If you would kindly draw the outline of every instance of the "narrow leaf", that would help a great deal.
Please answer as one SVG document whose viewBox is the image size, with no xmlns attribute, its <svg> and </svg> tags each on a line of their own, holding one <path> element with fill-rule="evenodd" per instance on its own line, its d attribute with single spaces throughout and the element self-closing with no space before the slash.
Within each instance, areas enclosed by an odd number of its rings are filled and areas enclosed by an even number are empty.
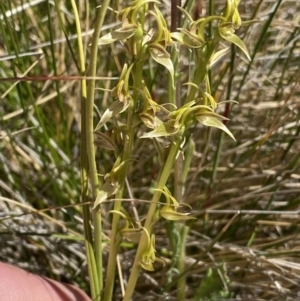
<svg viewBox="0 0 300 301">
<path fill-rule="evenodd" d="M 181 32 L 183 32 L 183 44 L 187 46 L 187 47 L 196 48 L 200 48 L 206 42 L 203 40 L 197 35 L 185 29 L 181 29 Z"/>
<path fill-rule="evenodd" d="M 228 53 L 229 49 L 228 47 L 227 47 L 223 49 L 214 53 L 211 57 L 209 62 L 208 69 L 212 68 L 214 64 L 216 64 L 222 57 Z"/>
<path fill-rule="evenodd" d="M 174 120 L 170 120 L 166 122 L 161 124 L 154 130 L 141 136 L 140 138 L 152 138 L 163 137 L 172 136 L 176 134 L 179 130 L 179 128 L 175 128 L 174 125 Z"/>
<path fill-rule="evenodd" d="M 174 221 L 183 221 L 195 219 L 194 217 L 189 216 L 189 213 L 181 213 L 176 211 L 172 208 L 169 206 L 163 206 L 163 207 L 160 211 L 160 215 L 167 220 Z"/>
<path fill-rule="evenodd" d="M 229 130 L 223 123 L 223 122 L 216 118 L 217 117 L 212 117 L 200 115 L 197 115 L 196 117 L 198 121 L 202 124 L 206 126 L 215 127 L 220 129 L 227 133 L 234 141 L 235 139 L 233 135 Z"/>
<path fill-rule="evenodd" d="M 99 39 L 98 44 L 100 46 L 111 44 L 117 40 L 118 39 L 113 38 L 111 33 L 109 33 L 103 36 Z"/>
<path fill-rule="evenodd" d="M 179 6 L 176 7 L 185 15 L 185 17 L 191 22 L 193 22 L 193 19 L 187 11 L 183 8 Z"/>
<path fill-rule="evenodd" d="M 127 25 L 122 27 L 116 30 L 111 33 L 112 38 L 116 40 L 125 40 L 133 36 L 138 28 L 139 27 L 133 24 L 129 24 Z"/>
<path fill-rule="evenodd" d="M 219 32 L 222 38 L 234 44 L 241 49 L 249 60 L 250 62 L 251 60 L 251 58 L 245 45 L 243 41 L 236 35 L 231 31 L 235 31 L 233 29 L 229 29 L 227 25 L 226 27 L 219 28 Z"/>
<path fill-rule="evenodd" d="M 109 107 L 104 113 L 101 119 L 97 125 L 95 129 L 95 131 L 99 130 L 104 124 L 114 116 L 126 110 L 129 104 L 128 103 L 124 103 L 117 100 L 118 101 L 113 102 Z"/>
<path fill-rule="evenodd" d="M 216 118 L 220 120 L 229 120 L 229 119 L 221 115 L 214 112 L 208 111 L 201 111 L 201 113 L 197 113 L 196 115 L 198 115 L 195 117 L 200 116 L 211 117 Z"/>
<path fill-rule="evenodd" d="M 102 186 L 100 191 L 99 194 L 98 194 L 94 204 L 93 209 L 95 209 L 98 205 L 107 200 L 107 198 L 114 194 L 118 191 L 119 187 L 118 185 L 114 185 L 108 182 Z"/>
<path fill-rule="evenodd" d="M 150 46 L 150 53 L 152 58 L 158 63 L 164 66 L 170 73 L 172 81 L 172 86 L 175 90 L 174 77 L 174 69 L 173 64 L 168 53 L 167 52 L 163 47 L 158 44 L 156 44 Z"/>
</svg>

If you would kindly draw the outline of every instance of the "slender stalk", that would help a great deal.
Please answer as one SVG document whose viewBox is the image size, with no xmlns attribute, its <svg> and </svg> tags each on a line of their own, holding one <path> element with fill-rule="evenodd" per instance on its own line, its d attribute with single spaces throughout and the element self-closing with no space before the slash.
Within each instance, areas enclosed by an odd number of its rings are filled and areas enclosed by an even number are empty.
<svg viewBox="0 0 300 301">
<path fill-rule="evenodd" d="M 99 300 L 100 296 L 100 289 L 93 247 L 93 241 L 91 225 L 91 220 L 90 211 L 88 206 L 83 206 L 84 231 L 86 252 L 90 282 L 91 293 L 93 300 Z M 87 89 L 86 80 L 82 78 L 81 83 L 81 123 L 82 127 L 81 132 L 81 147 L 80 145 L 81 153 L 81 194 L 83 203 L 87 202 L 88 190 L 88 177 L 87 173 L 88 167 L 86 141 L 86 107 Z M 77 3 L 73 0 L 71 2 L 75 19 L 77 33 L 78 39 L 78 48 L 80 69 L 81 75 L 85 75 L 85 63 L 81 31 L 80 20 L 76 4 Z"/>
<path fill-rule="evenodd" d="M 118 236 L 119 225 L 120 215 L 114 213 L 112 223 L 112 231 L 110 243 L 110 249 L 106 277 L 106 283 L 104 295 L 104 301 L 112 301 L 112 295 L 114 286 L 115 278 L 116 265 L 117 255 L 119 247 L 119 243 L 117 238 Z M 130 157 L 133 141 L 134 135 L 134 131 L 131 131 L 128 136 L 127 140 L 124 147 L 124 157 L 123 155 L 124 160 L 123 162 L 127 161 Z M 121 186 L 119 191 L 116 195 L 116 199 L 122 199 L 124 190 L 126 174 L 127 174 L 127 167 L 126 169 L 127 163 L 123 169 L 124 170 L 121 182 Z M 114 205 L 114 211 L 120 211 L 122 205 L 122 201 L 116 201 Z M 132 113 L 128 113 L 128 129 L 130 129 L 132 122 Z"/>
<path fill-rule="evenodd" d="M 91 226 L 91 219 L 89 207 L 87 205 L 83 205 L 83 210 L 84 228 L 85 244 L 89 275 L 90 281 L 91 294 L 93 300 L 99 300 L 100 294 L 100 290 L 97 270 L 96 268 L 96 264 L 93 247 L 93 240 Z M 87 165 L 87 158 L 85 148 L 85 138 L 81 138 L 81 172 L 82 200 L 84 203 L 88 201 L 87 195 L 88 191 L 88 179 L 87 172 L 85 168 Z M 83 100 L 82 103 L 83 105 Z"/>
<path fill-rule="evenodd" d="M 89 171 L 89 177 L 92 193 L 92 199 L 95 200 L 99 192 L 99 183 L 96 165 L 95 157 L 94 136 L 93 113 L 94 101 L 95 79 L 91 79 L 88 83 L 87 87 L 86 114 L 86 144 L 88 161 Z M 89 65 L 88 76 L 93 77 L 96 75 L 98 55 L 98 41 L 105 16 L 110 0 L 104 0 L 100 8 L 97 12 L 95 27 L 92 39 Z M 100 293 L 103 287 L 103 282 L 102 245 L 102 227 L 101 212 L 99 206 L 93 211 L 94 219 L 93 218 L 94 225 L 94 244 L 95 258 L 98 274 L 98 278 L 100 290 Z M 99 301 L 101 296 L 96 296 L 99 297 Z"/>
<path fill-rule="evenodd" d="M 181 278 L 178 279 L 177 286 L 177 300 L 180 301 L 184 301 L 185 299 L 186 276 L 184 273 L 183 275 L 185 268 L 186 251 L 185 253 L 186 245 L 186 241 L 189 230 L 189 227 L 188 227 L 183 224 L 178 224 L 177 226 L 181 225 L 180 226 L 180 238 L 179 251 L 179 255 L 178 259 L 177 266 L 179 273 L 179 274 L 183 274 Z"/>
<path fill-rule="evenodd" d="M 221 230 L 216 237 L 211 240 L 209 244 L 204 251 L 200 254 L 195 262 L 186 269 L 184 270 L 183 274 L 178 275 L 174 281 L 167 285 L 166 291 L 167 290 L 169 290 L 183 275 L 184 274 L 185 275 L 195 268 L 200 261 L 205 257 L 208 252 L 210 252 L 213 247 L 216 243 L 218 241 L 219 241 L 222 236 L 228 229 L 233 223 L 236 218 L 240 215 L 240 211 L 239 211 L 234 214 L 234 215 L 226 224 Z"/>
<path fill-rule="evenodd" d="M 185 256 L 185 243 L 187 231 L 184 238 L 182 235 L 186 227 L 181 223 L 169 222 L 172 229 L 170 232 L 171 237 L 170 238 L 172 242 L 173 254 L 178 254 L 178 256 L 173 256 L 172 262 L 173 261 L 172 265 L 177 266 L 179 273 L 183 273 L 185 266 L 184 262 Z M 182 203 L 184 187 L 183 176 L 183 156 L 180 154 L 175 161 L 174 168 L 174 195 L 176 199 L 179 203 Z M 171 102 L 178 108 L 182 106 L 180 94 L 181 88 L 181 81 L 176 81 L 175 90 L 172 85 L 171 75 L 169 76 L 168 90 L 168 94 Z M 186 279 L 184 275 L 177 283 L 177 297 L 179 301 L 185 300 L 185 287 Z M 171 58 L 173 63 L 175 76 L 175 81 L 179 67 L 179 55 L 180 47 L 177 52 L 176 47 L 173 47 L 171 53 Z M 176 20 L 176 14 L 172 19 L 176 21 L 175 32 L 176 26 L 180 28 L 180 20 Z M 175 11 L 171 10 L 172 17 Z M 174 240 L 174 235 L 179 238 Z"/>
<path fill-rule="evenodd" d="M 197 67 L 194 73 L 193 82 L 194 84 L 199 85 L 204 80 L 206 73 L 206 66 L 205 62 L 200 62 L 199 65 L 199 67 Z M 195 96 L 198 91 L 198 90 L 195 86 L 191 86 L 188 95 L 186 103 L 188 103 L 194 100 L 195 98 Z"/>
<path fill-rule="evenodd" d="M 106 285 L 104 295 L 104 301 L 112 301 L 112 296 L 115 278 L 116 264 L 117 255 L 119 247 L 117 239 L 119 224 L 120 214 L 114 214 L 112 224 L 112 230 L 109 255 L 106 278 Z M 132 102 L 128 108 L 127 125 L 127 133 L 124 144 L 124 149 L 123 153 L 122 162 L 128 162 L 131 156 L 132 149 L 134 138 L 135 133 L 132 127 L 133 117 L 135 104 Z M 122 199 L 125 185 L 128 168 L 128 164 L 125 164 L 124 168 L 120 172 L 119 181 L 120 189 L 116 195 L 116 199 Z M 142 63 L 137 63 L 133 74 L 135 87 L 139 87 L 141 83 L 142 79 L 142 73 L 143 67 Z M 122 203 L 121 201 L 116 201 L 114 205 L 114 211 L 120 211 Z M 137 90 L 135 90 L 133 96 L 133 100 L 137 99 Z"/>
<path fill-rule="evenodd" d="M 209 16 L 213 16 L 214 14 L 214 0 L 209 0 Z M 213 22 L 209 22 L 209 38 L 212 39 L 213 39 L 214 30 L 213 26 Z M 212 81 L 212 76 L 213 78 L 212 69 L 209 69 L 208 72 L 207 76 L 208 76 L 210 84 Z"/>
<path fill-rule="evenodd" d="M 147 237 L 146 230 L 151 236 L 151 231 L 153 219 L 156 209 L 157 204 L 159 201 L 161 194 L 159 190 L 163 189 L 169 177 L 176 158 L 177 153 L 180 145 L 181 138 L 176 140 L 173 144 L 171 148 L 166 162 L 162 170 L 156 189 L 157 189 L 154 194 L 148 211 L 146 220 L 144 226 L 145 230 L 142 235 L 140 240 L 135 258 L 132 269 L 123 301 L 129 301 L 131 298 L 138 278 L 141 267 L 140 265 L 141 259 L 143 253 L 147 247 Z"/>
</svg>

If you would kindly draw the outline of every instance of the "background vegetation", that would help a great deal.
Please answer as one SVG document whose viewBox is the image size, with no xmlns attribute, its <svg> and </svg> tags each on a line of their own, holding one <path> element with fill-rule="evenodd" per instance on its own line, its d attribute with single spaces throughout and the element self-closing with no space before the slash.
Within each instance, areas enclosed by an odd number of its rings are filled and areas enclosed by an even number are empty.
<svg viewBox="0 0 300 301">
<path fill-rule="evenodd" d="M 238 9 L 243 20 L 260 20 L 250 26 L 240 28 L 237 33 L 246 45 L 253 61 L 248 62 L 241 51 L 232 47 L 212 71 L 213 95 L 218 102 L 230 99 L 238 100 L 239 104 L 219 106 L 218 113 L 230 117 L 226 125 L 234 135 L 236 142 L 216 129 L 211 129 L 198 125 L 192 129 L 183 151 L 193 150 L 182 201 L 190 205 L 196 221 L 186 223 L 189 227 L 186 238 L 184 267 L 187 271 L 184 300 L 220 299 L 233 300 L 298 300 L 300 288 L 299 230 L 300 176 L 299 170 L 300 144 L 299 104 L 300 26 L 300 1 L 261 0 L 257 1 L 242 1 Z M 89 285 L 83 237 L 83 226 L 80 184 L 80 145 L 81 123 L 80 97 L 79 66 L 76 29 L 73 10 L 69 1 L 14 1 L 0 2 L 0 160 L 0 260 L 55 279 L 78 285 L 89 293 Z M 178 228 L 171 222 L 161 222 L 156 229 L 156 255 L 165 261 L 165 266 L 155 265 L 155 272 L 141 272 L 133 300 L 178 300 L 176 285 L 178 273 L 176 264 Z M 155 150 L 148 139 L 136 139 L 126 183 L 127 210 L 140 219 L 145 217 L 147 205 L 143 200 L 151 200 L 152 190 L 159 173 L 159 165 Z M 100 48 L 97 75 L 106 79 L 96 80 L 94 119 L 96 124 L 112 100 L 111 93 L 102 89 L 111 89 L 115 86 L 126 59 L 125 49 L 117 43 Z M 95 2 L 77 1 L 87 62 L 89 58 L 91 37 L 95 22 Z M 120 248 L 120 277 L 116 277 L 114 300 L 121 300 L 122 286 L 126 285 L 135 252 L 135 244 L 125 241 Z M 167 103 L 167 71 L 154 63 L 146 69 L 148 80 L 160 78 L 153 88 L 152 97 L 159 103 Z M 210 9 L 209 4 L 213 3 L 215 10 L 220 12 L 225 1 L 198 1 L 192 7 L 192 17 L 208 16 Z M 104 262 L 107 262 L 111 217 L 108 212 L 113 207 L 112 202 L 103 206 Z M 111 152 L 97 148 L 98 173 L 104 174 L 111 169 L 115 159 Z M 106 15 L 101 37 L 117 26 L 115 12 Z M 187 54 L 179 64 L 183 78 L 194 63 Z M 160 8 L 166 20 L 170 23 L 171 10 L 170 1 L 164 1 Z M 129 4 L 113 0 L 110 4 L 116 11 Z M 178 164 L 171 177 L 170 188 L 175 194 L 174 178 L 180 170 Z M 25 80 L 3 81 L 2 79 L 31 76 Z"/>
</svg>

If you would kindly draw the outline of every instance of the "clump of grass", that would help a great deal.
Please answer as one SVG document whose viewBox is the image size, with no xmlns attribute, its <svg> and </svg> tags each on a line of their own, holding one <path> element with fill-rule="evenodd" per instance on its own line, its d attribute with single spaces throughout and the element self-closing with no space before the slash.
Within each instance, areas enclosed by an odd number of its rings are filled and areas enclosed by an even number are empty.
<svg viewBox="0 0 300 301">
<path fill-rule="evenodd" d="M 117 300 L 122 299 L 147 300 L 165 296 L 179 300 L 258 298 L 265 300 L 295 299 L 298 291 L 297 219 L 299 167 L 297 109 L 297 87 L 299 79 L 297 69 L 299 21 L 293 12 L 297 3 L 240 3 L 239 12 L 243 20 L 261 20 L 248 26 L 240 27 L 236 33 L 248 47 L 249 55 L 242 44 L 238 44 L 245 53 L 225 40 L 220 31 L 237 26 L 237 13 L 227 25 L 221 19 L 200 27 L 214 15 L 230 17 L 220 3 L 210 1 L 210 7 L 194 6 L 192 0 L 182 4 L 183 9 L 146 1 L 138 9 L 139 1 L 123 6 L 111 1 L 109 10 L 91 5 L 63 7 L 57 2 L 41 11 L 39 6 L 19 6 L 13 1 L 9 4 L 0 4 L 1 24 L 0 32 L 4 41 L 0 66 L 3 77 L 12 78 L 30 75 L 21 81 L 1 83 L 1 196 L 1 231 L 4 246 L 0 258 L 56 279 L 76 283 L 88 291 L 90 282 L 92 299 Z M 83 76 L 88 72 L 88 77 L 81 80 L 81 106 L 79 98 L 79 81 L 70 81 L 72 75 Z M 234 135 L 236 142 L 220 131 L 202 125 L 212 124 Z M 83 241 L 88 251 L 89 281 L 87 277 Z M 206 69 L 218 56 L 212 52 L 218 53 L 221 57 L 210 70 Z M 218 124 L 219 114 L 231 119 Z M 106 15 L 98 48 L 102 16 Z M 80 136 L 82 140 L 81 163 L 78 155 Z M 221 102 L 232 99 L 239 100 L 239 105 Z M 86 30 L 96 28 L 91 40 Z M 114 274 L 118 265 L 118 280 Z M 65 42 L 57 43 L 62 36 Z M 79 198 L 86 205 L 80 206 Z M 95 135 L 96 148 L 93 153 Z"/>
</svg>

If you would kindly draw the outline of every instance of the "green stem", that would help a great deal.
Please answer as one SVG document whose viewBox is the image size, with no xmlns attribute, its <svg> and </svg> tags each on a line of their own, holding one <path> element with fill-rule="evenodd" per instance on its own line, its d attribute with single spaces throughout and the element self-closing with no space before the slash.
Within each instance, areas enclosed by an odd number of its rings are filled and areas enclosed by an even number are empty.
<svg viewBox="0 0 300 301">
<path fill-rule="evenodd" d="M 116 264 L 117 255 L 119 247 L 118 236 L 119 223 L 120 215 L 114 213 L 112 223 L 112 231 L 111 236 L 109 257 L 108 261 L 106 279 L 106 285 L 104 295 L 104 301 L 111 301 L 114 285 L 115 278 Z M 124 150 L 122 158 L 122 162 L 127 162 L 130 158 L 132 150 L 134 138 L 135 133 L 132 127 L 133 117 L 135 105 L 134 100 L 136 100 L 138 92 L 135 89 L 133 96 L 133 101 L 130 105 L 128 109 L 127 124 L 127 129 L 128 133 L 125 140 L 124 145 Z M 116 195 L 116 199 L 122 199 L 125 185 L 126 175 L 127 177 L 128 164 L 125 164 L 124 168 L 121 170 L 119 178 L 120 189 Z M 141 62 L 136 64 L 135 68 L 135 72 L 133 73 L 134 81 L 134 87 L 140 87 L 142 80 L 142 75 L 143 65 Z M 122 201 L 116 201 L 114 205 L 114 211 L 120 211 L 122 205 Z"/>
<path fill-rule="evenodd" d="M 112 228 L 110 244 L 110 249 L 106 277 L 106 284 L 105 288 L 103 301 L 112 301 L 112 295 L 114 286 L 115 278 L 116 265 L 117 255 L 119 247 L 118 235 L 119 231 L 119 225 L 120 215 L 114 213 L 112 223 Z M 133 145 L 134 131 L 131 131 L 127 137 L 124 147 L 124 154 L 122 160 L 124 162 L 128 161 L 130 157 L 132 146 Z M 122 199 L 124 190 L 128 164 L 125 164 L 121 177 L 120 182 L 120 189 L 116 195 L 116 200 Z M 132 108 L 130 113 L 128 113 L 128 117 L 127 121 L 128 129 L 130 129 L 132 125 L 132 120 L 133 112 Z M 114 205 L 114 211 L 121 211 L 122 202 L 117 200 Z"/>
<path fill-rule="evenodd" d="M 176 158 L 177 153 L 181 142 L 181 138 L 178 138 L 173 144 L 171 148 L 166 162 L 160 174 L 160 177 L 149 208 L 144 226 L 145 230 L 142 235 L 140 240 L 135 258 L 132 269 L 123 301 L 128 301 L 131 299 L 139 274 L 141 268 L 140 264 L 142 255 L 146 248 L 148 243 L 146 231 L 151 237 L 151 231 L 153 219 L 156 209 L 157 204 L 159 201 L 161 194 L 160 190 L 163 189 L 169 177 Z"/>
<path fill-rule="evenodd" d="M 176 225 L 180 227 L 180 238 L 179 251 L 179 255 L 178 259 L 177 266 L 179 273 L 179 274 L 183 274 L 185 269 L 185 260 L 186 254 L 185 250 L 186 246 L 186 241 L 189 230 L 189 227 L 188 227 L 183 224 Z M 178 279 L 177 286 L 177 300 L 179 301 L 183 301 L 185 300 L 186 276 L 187 275 L 182 275 L 182 277 Z"/>
<path fill-rule="evenodd" d="M 200 84 L 203 80 L 205 77 L 206 71 L 206 67 L 204 63 L 202 62 L 201 62 L 199 67 L 195 70 L 195 73 L 193 83 L 197 85 L 201 85 Z M 187 99 L 186 103 L 188 103 L 194 100 L 195 98 L 195 96 L 198 90 L 199 89 L 191 85 L 190 90 Z"/>
<path fill-rule="evenodd" d="M 234 214 L 234 215 L 227 223 L 222 229 L 217 236 L 213 239 L 211 241 L 208 246 L 199 256 L 195 262 L 186 269 L 185 269 L 183 273 L 178 275 L 178 277 L 171 283 L 167 285 L 166 290 L 167 292 L 177 281 L 178 283 L 179 279 L 194 269 L 198 264 L 207 254 L 209 252 L 210 252 L 213 247 L 216 243 L 218 241 L 219 241 L 222 236 L 228 229 L 233 223 L 240 213 L 241 212 L 238 212 Z"/>
<path fill-rule="evenodd" d="M 89 171 L 89 177 L 92 193 L 92 200 L 95 200 L 99 192 L 99 183 L 96 165 L 95 157 L 94 136 L 93 113 L 94 101 L 95 79 L 91 79 L 88 83 L 87 88 L 87 99 L 85 104 L 86 106 L 86 144 L 88 161 Z M 90 51 L 90 58 L 88 74 L 89 78 L 94 78 L 96 75 L 98 52 L 98 41 L 104 19 L 110 0 L 104 0 L 100 8 L 97 13 L 95 25 Z M 103 283 L 102 252 L 102 227 L 101 212 L 99 206 L 93 211 L 94 217 L 94 241 L 95 257 L 98 274 L 98 278 L 100 290 L 101 291 L 103 287 Z M 101 295 L 97 295 L 97 300 L 101 299 Z"/>
<path fill-rule="evenodd" d="M 91 293 L 93 300 L 99 300 L 100 294 L 100 288 L 93 247 L 93 241 L 91 225 L 91 220 L 90 211 L 88 206 L 83 206 L 84 231 L 86 252 L 90 282 Z M 88 201 L 88 177 L 87 173 L 88 167 L 87 154 L 86 127 L 86 104 L 87 92 L 86 81 L 84 78 L 81 82 L 81 106 L 82 110 L 81 115 L 81 123 L 82 127 L 81 136 L 81 147 L 80 145 L 81 153 L 81 192 L 82 202 L 85 203 Z M 78 11 L 75 0 L 71 0 L 76 25 L 78 40 L 78 49 L 80 65 L 80 71 L 82 75 L 85 74 L 85 62 L 84 55 L 80 22 Z"/>
<path fill-rule="evenodd" d="M 168 93 L 170 102 L 178 107 L 180 107 L 180 104 L 179 105 L 178 101 L 180 102 L 180 97 L 177 97 L 177 89 L 180 88 L 181 83 L 179 82 L 181 81 L 176 81 L 177 76 L 178 64 L 178 53 L 176 49 L 177 48 L 173 46 L 171 52 L 171 59 L 173 63 L 174 71 L 174 79 L 176 83 L 175 85 L 175 89 L 174 90 L 173 84 L 173 80 L 171 75 L 169 73 L 168 78 Z"/>
<path fill-rule="evenodd" d="M 173 264 L 177 266 L 179 273 L 183 272 L 185 267 L 184 263 L 185 257 L 185 244 L 184 242 L 186 238 L 182 236 L 184 228 L 187 228 L 183 224 L 170 222 L 173 229 L 170 233 L 171 237 L 170 238 L 173 243 L 171 243 L 173 250 L 173 254 L 179 254 L 173 257 Z M 169 76 L 168 92 L 171 103 L 175 104 L 178 108 L 182 107 L 180 94 L 181 82 L 176 80 L 178 67 L 178 60 L 179 54 L 174 46 L 171 52 L 171 57 L 174 67 L 176 84 L 174 89 L 172 86 L 172 79 L 170 75 Z M 174 168 L 174 196 L 179 203 L 182 203 L 184 189 L 183 174 L 183 157 L 181 153 L 175 161 Z M 186 280 L 184 276 L 177 283 L 177 297 L 179 301 L 185 300 L 185 284 Z M 173 230 L 177 232 L 178 239 L 174 239 L 174 234 Z M 180 249 L 178 252 L 178 247 Z"/>
</svg>

